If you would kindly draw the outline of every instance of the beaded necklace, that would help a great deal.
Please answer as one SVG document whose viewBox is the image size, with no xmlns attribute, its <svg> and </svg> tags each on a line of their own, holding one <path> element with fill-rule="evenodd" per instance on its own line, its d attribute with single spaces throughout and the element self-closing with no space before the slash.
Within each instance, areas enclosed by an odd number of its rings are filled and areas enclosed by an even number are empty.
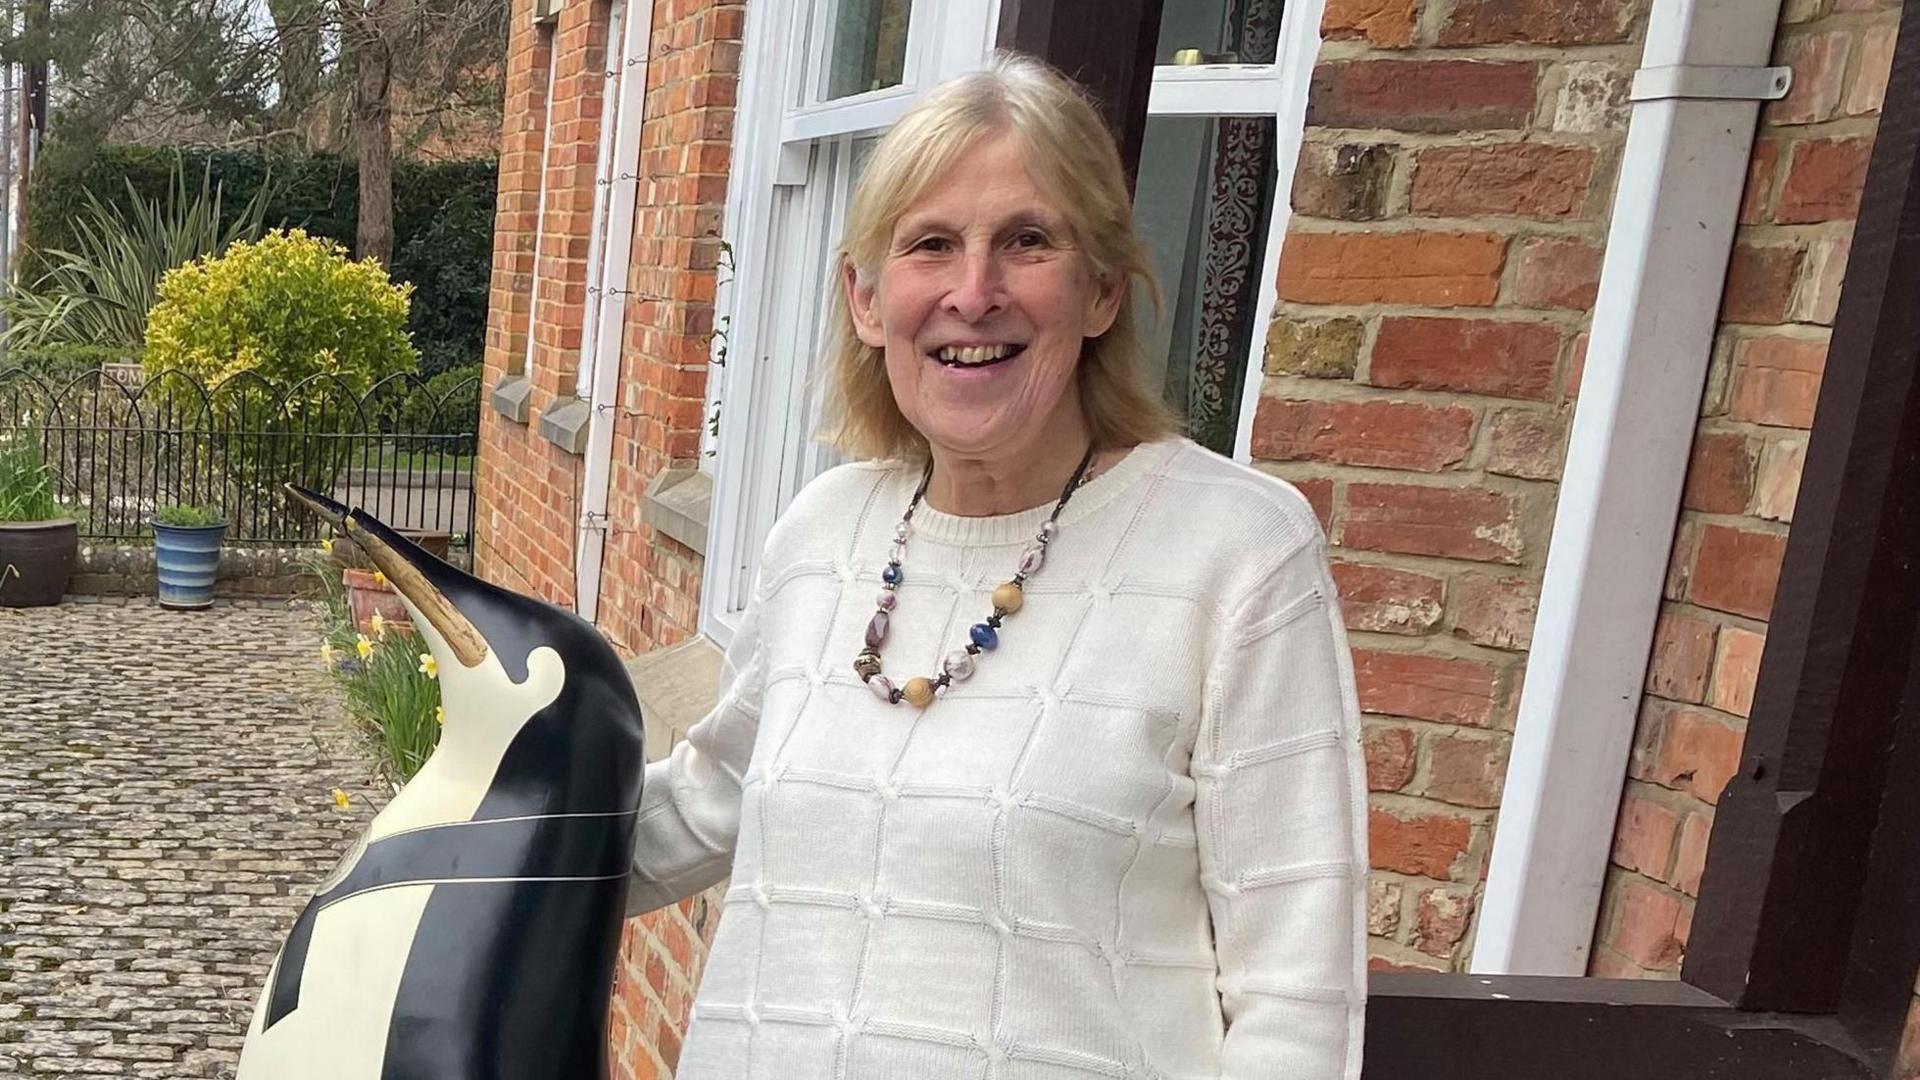
<svg viewBox="0 0 1920 1080">
<path fill-rule="evenodd" d="M 970 627 L 968 644 L 944 656 L 939 674 L 931 678 L 914 677 L 898 688 L 882 673 L 880 651 L 889 630 L 890 614 L 897 606 L 897 589 L 904 579 L 902 569 L 912 516 L 923 499 L 933 473 L 931 460 L 896 529 L 877 600 L 877 610 L 865 631 L 865 648 L 854 660 L 854 670 L 879 699 L 890 704 L 906 703 L 922 709 L 954 683 L 971 677 L 978 654 L 998 648 L 998 630 L 1006 617 L 1023 607 L 1025 582 L 1043 565 L 1046 550 L 1057 531 L 1057 519 L 1075 490 L 1084 482 L 1095 455 L 1095 448 L 1090 445 L 1048 518 L 1041 525 L 1034 545 L 1023 552 L 1014 578 L 997 586 L 992 593 L 993 612 L 986 620 Z"/>
</svg>

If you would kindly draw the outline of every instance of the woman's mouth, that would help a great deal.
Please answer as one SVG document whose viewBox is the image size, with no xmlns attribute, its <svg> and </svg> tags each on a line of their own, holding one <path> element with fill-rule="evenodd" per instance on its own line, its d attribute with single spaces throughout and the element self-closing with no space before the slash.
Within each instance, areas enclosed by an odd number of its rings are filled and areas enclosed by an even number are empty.
<svg viewBox="0 0 1920 1080">
<path fill-rule="evenodd" d="M 981 369 L 1001 364 L 1025 351 L 1026 346 L 1022 344 L 1001 343 L 992 345 L 966 346 L 948 346 L 937 349 L 929 354 L 932 359 L 946 367 L 961 369 Z"/>
</svg>

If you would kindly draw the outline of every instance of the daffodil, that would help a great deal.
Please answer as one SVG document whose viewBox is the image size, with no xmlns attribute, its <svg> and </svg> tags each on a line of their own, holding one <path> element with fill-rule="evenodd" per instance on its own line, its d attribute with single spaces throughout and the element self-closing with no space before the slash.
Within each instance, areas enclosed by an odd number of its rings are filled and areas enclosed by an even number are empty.
<svg viewBox="0 0 1920 1080">
<path fill-rule="evenodd" d="M 324 665 L 329 668 L 333 667 L 335 663 L 335 650 L 330 640 L 323 640 L 320 647 L 320 654 Z"/>
<path fill-rule="evenodd" d="M 429 653 L 420 653 L 418 671 L 426 675 L 431 679 L 437 678 L 438 671 L 437 660 Z"/>
<path fill-rule="evenodd" d="M 383 617 L 378 611 L 371 616 L 370 625 L 373 637 L 377 639 L 384 635 L 386 628 L 386 623 Z"/>
<path fill-rule="evenodd" d="M 446 717 L 444 706 L 436 706 L 435 713 L 435 720 L 437 725 L 444 726 Z"/>
<path fill-rule="evenodd" d="M 357 636 L 355 648 L 358 655 L 363 661 L 371 659 L 374 650 L 373 643 L 366 635 L 361 634 Z"/>
<path fill-rule="evenodd" d="M 336 787 L 331 792 L 332 800 L 336 808 L 343 810 L 349 808 L 351 804 L 351 798 L 343 789 Z"/>
<path fill-rule="evenodd" d="M 372 575 L 375 585 L 383 587 L 388 584 L 388 580 L 382 571 L 375 570 Z"/>
<path fill-rule="evenodd" d="M 330 538 L 322 538 L 319 543 L 319 548 L 322 553 L 331 556 L 333 553 L 333 540 Z"/>
</svg>

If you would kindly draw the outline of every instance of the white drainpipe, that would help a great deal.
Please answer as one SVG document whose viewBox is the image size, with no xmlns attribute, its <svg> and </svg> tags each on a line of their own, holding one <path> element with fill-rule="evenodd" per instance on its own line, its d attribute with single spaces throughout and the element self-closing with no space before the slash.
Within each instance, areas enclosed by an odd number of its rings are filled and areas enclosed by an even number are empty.
<svg viewBox="0 0 1920 1080">
<path fill-rule="evenodd" d="M 589 364 L 582 364 L 580 394 L 591 403 L 579 518 L 576 524 L 576 613 L 590 622 L 596 619 L 607 532 L 614 429 L 621 410 L 619 400 L 622 349 L 638 183 L 640 134 L 643 123 L 652 22 L 650 0 L 626 0 L 618 52 L 609 41 L 610 99 L 618 91 L 613 113 L 610 167 L 606 171 L 604 228 L 598 229 L 589 246 L 597 247 L 597 259 L 590 255 L 589 283 L 597 289 L 597 304 L 590 295 L 591 321 L 582 328 Z"/>
<path fill-rule="evenodd" d="M 1785 93 L 1786 72 L 1767 68 L 1780 0 L 1655 0 L 1650 16 L 1579 394 L 1471 967 L 1478 974 L 1585 975 L 1691 446 L 1718 320 L 1719 305 L 1761 99 Z"/>
</svg>

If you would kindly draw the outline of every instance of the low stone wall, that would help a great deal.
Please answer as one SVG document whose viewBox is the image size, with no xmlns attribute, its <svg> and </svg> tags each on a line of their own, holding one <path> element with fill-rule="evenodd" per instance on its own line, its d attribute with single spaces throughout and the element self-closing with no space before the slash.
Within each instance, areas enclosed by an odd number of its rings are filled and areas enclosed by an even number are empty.
<svg viewBox="0 0 1920 1080">
<path fill-rule="evenodd" d="M 216 597 L 292 597 L 312 590 L 313 583 L 298 561 L 305 548 L 230 545 L 223 548 L 215 589 Z M 151 594 L 157 590 L 154 548 L 149 544 L 82 543 L 68 594 L 87 596 L 121 596 Z"/>
</svg>

